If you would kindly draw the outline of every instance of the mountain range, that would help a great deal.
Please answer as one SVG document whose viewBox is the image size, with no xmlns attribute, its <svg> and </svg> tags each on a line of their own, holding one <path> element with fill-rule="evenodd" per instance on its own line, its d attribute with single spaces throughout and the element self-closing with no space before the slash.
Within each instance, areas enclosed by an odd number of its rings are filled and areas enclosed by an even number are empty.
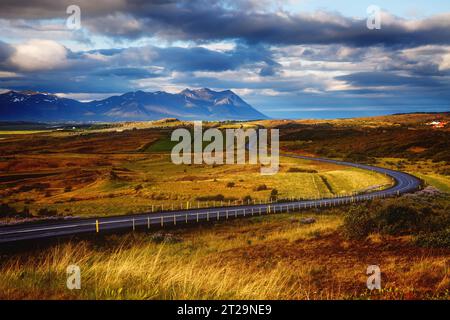
<svg viewBox="0 0 450 320">
<path fill-rule="evenodd" d="M 25 121 L 48 122 L 62 122 L 66 121 L 81 122 L 141 121 L 154 120 L 171 117 L 186 120 L 239 120 L 268 119 L 265 115 L 259 112 L 230 90 L 216 91 L 206 88 L 194 90 L 186 89 L 176 94 L 168 93 L 163 91 L 151 92 L 138 91 L 125 93 L 119 96 L 112 96 L 106 99 L 83 102 L 72 99 L 60 97 L 53 94 L 28 91 L 10 91 L 0 94 L 0 121 Z"/>
</svg>

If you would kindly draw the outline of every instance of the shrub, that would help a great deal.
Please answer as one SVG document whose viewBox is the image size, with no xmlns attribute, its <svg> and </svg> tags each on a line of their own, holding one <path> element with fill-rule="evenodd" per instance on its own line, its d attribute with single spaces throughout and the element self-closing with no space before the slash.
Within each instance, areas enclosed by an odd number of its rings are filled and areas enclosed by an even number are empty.
<svg viewBox="0 0 450 320">
<path fill-rule="evenodd" d="M 406 234 L 416 231 L 418 226 L 418 213 L 416 209 L 412 207 L 406 205 L 398 204 L 392 204 L 378 211 L 376 211 L 375 222 L 378 226 L 378 230 L 382 233 L 393 235 L 397 235 Z"/>
<path fill-rule="evenodd" d="M 58 215 L 57 210 L 53 210 L 46 208 L 42 208 L 38 210 L 37 215 L 40 216 L 47 216 L 45 217 L 52 216 L 56 216 Z"/>
<path fill-rule="evenodd" d="M 278 196 L 278 190 L 276 189 L 272 189 L 270 196 L 271 201 L 272 200 L 276 200 Z"/>
<path fill-rule="evenodd" d="M 415 235 L 415 243 L 426 246 L 449 247 L 450 213 L 445 197 L 443 202 L 439 197 L 433 198 L 426 198 L 422 197 L 408 198 L 405 197 L 382 201 L 376 201 L 370 202 L 364 205 L 353 207 L 345 214 L 343 227 L 344 233 L 350 238 L 362 239 L 371 233 L 377 232 L 381 234 L 398 235 Z"/>
<path fill-rule="evenodd" d="M 294 167 L 290 167 L 287 171 L 287 172 L 292 173 L 318 173 L 318 171 L 313 169 L 307 169 Z"/>
<path fill-rule="evenodd" d="M 369 233 L 373 231 L 374 227 L 374 223 L 370 215 L 370 211 L 365 208 L 361 206 L 356 207 L 352 207 L 344 217 L 344 222 L 343 226 L 346 234 L 349 238 L 360 239 L 365 238 Z"/>
<path fill-rule="evenodd" d="M 235 185 L 235 183 L 233 182 L 228 182 L 226 185 L 227 188 L 233 188 Z"/>
<path fill-rule="evenodd" d="M 216 194 L 218 195 L 214 195 L 202 196 L 196 197 L 196 200 L 199 201 L 224 201 L 225 199 L 224 195 L 220 194 Z"/>
<path fill-rule="evenodd" d="M 31 215 L 28 208 L 26 207 L 22 210 L 24 211 L 19 211 L 5 203 L 1 204 L 0 205 L 0 218 L 9 217 L 20 217 L 24 218 L 31 217 Z"/>
<path fill-rule="evenodd" d="M 11 207 L 7 204 L 1 204 L 0 207 L 0 217 L 11 217 L 17 215 L 18 213 L 16 209 Z"/>
<path fill-rule="evenodd" d="M 414 239 L 415 243 L 420 246 L 427 247 L 439 247 L 450 248 L 450 228 L 447 228 L 447 229 L 435 232 L 427 233 L 421 233 L 417 236 Z"/>
<path fill-rule="evenodd" d="M 267 186 L 264 184 L 260 184 L 262 185 L 258 185 L 257 188 L 256 186 L 254 190 L 257 191 L 262 191 L 267 190 Z"/>
<path fill-rule="evenodd" d="M 35 183 L 31 185 L 24 185 L 20 187 L 19 186 L 18 192 L 28 192 L 34 190 L 39 191 L 43 191 L 51 186 L 47 183 Z"/>
</svg>

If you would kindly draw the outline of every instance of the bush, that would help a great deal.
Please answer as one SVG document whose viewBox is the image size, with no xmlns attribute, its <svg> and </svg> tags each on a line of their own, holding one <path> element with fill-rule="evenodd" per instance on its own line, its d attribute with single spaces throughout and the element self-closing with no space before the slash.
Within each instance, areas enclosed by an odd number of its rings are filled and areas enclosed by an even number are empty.
<svg viewBox="0 0 450 320">
<path fill-rule="evenodd" d="M 425 246 L 449 247 L 450 214 L 446 200 L 442 202 L 436 198 L 408 198 L 405 197 L 382 201 L 375 201 L 362 205 L 350 208 L 344 219 L 343 229 L 345 234 L 350 238 L 360 239 L 365 237 L 371 233 L 376 233 L 392 235 L 416 235 L 415 242 Z"/>
<path fill-rule="evenodd" d="M 393 235 L 407 234 L 412 232 L 417 231 L 418 223 L 418 213 L 415 208 L 400 204 L 392 204 L 376 212 L 375 221 L 377 225 L 377 229 L 382 233 Z"/>
<path fill-rule="evenodd" d="M 262 191 L 267 190 L 267 186 L 264 184 L 260 184 L 262 185 L 258 185 L 257 188 L 256 186 L 254 190 L 257 191 Z"/>
<path fill-rule="evenodd" d="M 19 186 L 18 192 L 28 192 L 33 190 L 40 191 L 42 191 L 41 192 L 50 187 L 50 184 L 46 183 L 35 183 L 31 185 L 24 185 L 20 187 Z"/>
<path fill-rule="evenodd" d="M 11 207 L 7 204 L 1 204 L 0 207 L 0 217 L 12 217 L 18 215 L 18 214 L 17 210 Z"/>
<path fill-rule="evenodd" d="M 19 217 L 24 218 L 31 217 L 31 215 L 28 208 L 26 207 L 22 210 L 24 211 L 19 211 L 5 203 L 1 204 L 0 205 L 0 218 L 11 217 Z"/>
<path fill-rule="evenodd" d="M 42 208 L 38 210 L 37 215 L 40 216 L 51 217 L 56 216 L 58 215 L 57 210 L 53 210 L 46 208 Z"/>
<path fill-rule="evenodd" d="M 235 185 L 235 183 L 233 182 L 228 182 L 226 185 L 227 188 L 233 188 Z"/>
<path fill-rule="evenodd" d="M 365 208 L 361 206 L 356 207 L 352 207 L 344 217 L 344 222 L 343 226 L 346 234 L 349 238 L 360 239 L 364 238 L 370 233 L 374 230 L 375 225 L 370 215 L 370 211 Z"/>
<path fill-rule="evenodd" d="M 447 228 L 447 229 L 435 232 L 427 233 L 422 233 L 417 236 L 416 236 L 414 240 L 417 245 L 425 247 L 437 247 L 450 248 L 450 228 Z"/>
<path fill-rule="evenodd" d="M 270 196 L 270 199 L 273 201 L 277 199 L 278 197 L 278 190 L 276 189 L 272 189 Z"/>
<path fill-rule="evenodd" d="M 216 194 L 218 195 L 214 195 L 202 196 L 196 197 L 196 200 L 199 201 L 224 201 L 225 199 L 224 195 L 220 194 Z"/>
<path fill-rule="evenodd" d="M 253 201 L 251 196 L 250 195 L 246 195 L 246 196 L 242 198 L 242 200 L 244 204 L 251 203 Z"/>
<path fill-rule="evenodd" d="M 306 169 L 302 168 L 290 167 L 287 171 L 287 172 L 292 173 L 318 173 L 318 171 L 313 169 Z"/>
</svg>

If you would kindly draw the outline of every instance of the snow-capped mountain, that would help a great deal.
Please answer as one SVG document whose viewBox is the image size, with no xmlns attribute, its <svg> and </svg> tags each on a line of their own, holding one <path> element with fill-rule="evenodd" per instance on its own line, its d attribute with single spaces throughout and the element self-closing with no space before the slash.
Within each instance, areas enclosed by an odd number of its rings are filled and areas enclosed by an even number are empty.
<svg viewBox="0 0 450 320">
<path fill-rule="evenodd" d="M 162 91 L 152 92 L 137 91 L 90 102 L 82 102 L 71 99 L 63 98 L 50 94 L 26 91 L 17 92 L 11 91 L 0 94 L 0 120 L 7 121 L 38 121 L 42 122 L 55 121 L 137 121 L 152 120 L 171 117 L 187 120 L 239 120 L 262 119 L 267 118 L 264 114 L 260 113 L 230 90 L 217 91 L 205 88 L 196 90 L 186 89 L 176 94 L 167 93 Z"/>
</svg>

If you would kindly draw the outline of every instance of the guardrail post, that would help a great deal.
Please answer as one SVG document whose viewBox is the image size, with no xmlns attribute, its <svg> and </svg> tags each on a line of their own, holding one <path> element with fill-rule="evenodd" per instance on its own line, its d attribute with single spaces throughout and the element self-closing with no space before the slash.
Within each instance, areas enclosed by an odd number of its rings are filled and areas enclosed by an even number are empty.
<svg viewBox="0 0 450 320">
<path fill-rule="evenodd" d="M 209 221 L 209 212 L 207 212 L 207 221 Z"/>
<path fill-rule="evenodd" d="M 220 213 L 218 210 L 217 215 L 217 219 L 219 222 L 220 218 Z"/>
<path fill-rule="evenodd" d="M 185 221 L 187 225 L 188 222 L 188 215 L 186 212 Z"/>
<path fill-rule="evenodd" d="M 133 217 L 132 221 L 133 231 L 135 231 L 135 220 Z"/>
<path fill-rule="evenodd" d="M 96 232 L 99 233 L 99 222 L 100 221 L 96 220 Z"/>
<path fill-rule="evenodd" d="M 147 217 L 147 226 L 149 230 L 150 228 L 150 217 Z"/>
<path fill-rule="evenodd" d="M 164 225 L 164 218 L 165 217 L 161 216 L 161 227 L 165 226 Z"/>
</svg>

